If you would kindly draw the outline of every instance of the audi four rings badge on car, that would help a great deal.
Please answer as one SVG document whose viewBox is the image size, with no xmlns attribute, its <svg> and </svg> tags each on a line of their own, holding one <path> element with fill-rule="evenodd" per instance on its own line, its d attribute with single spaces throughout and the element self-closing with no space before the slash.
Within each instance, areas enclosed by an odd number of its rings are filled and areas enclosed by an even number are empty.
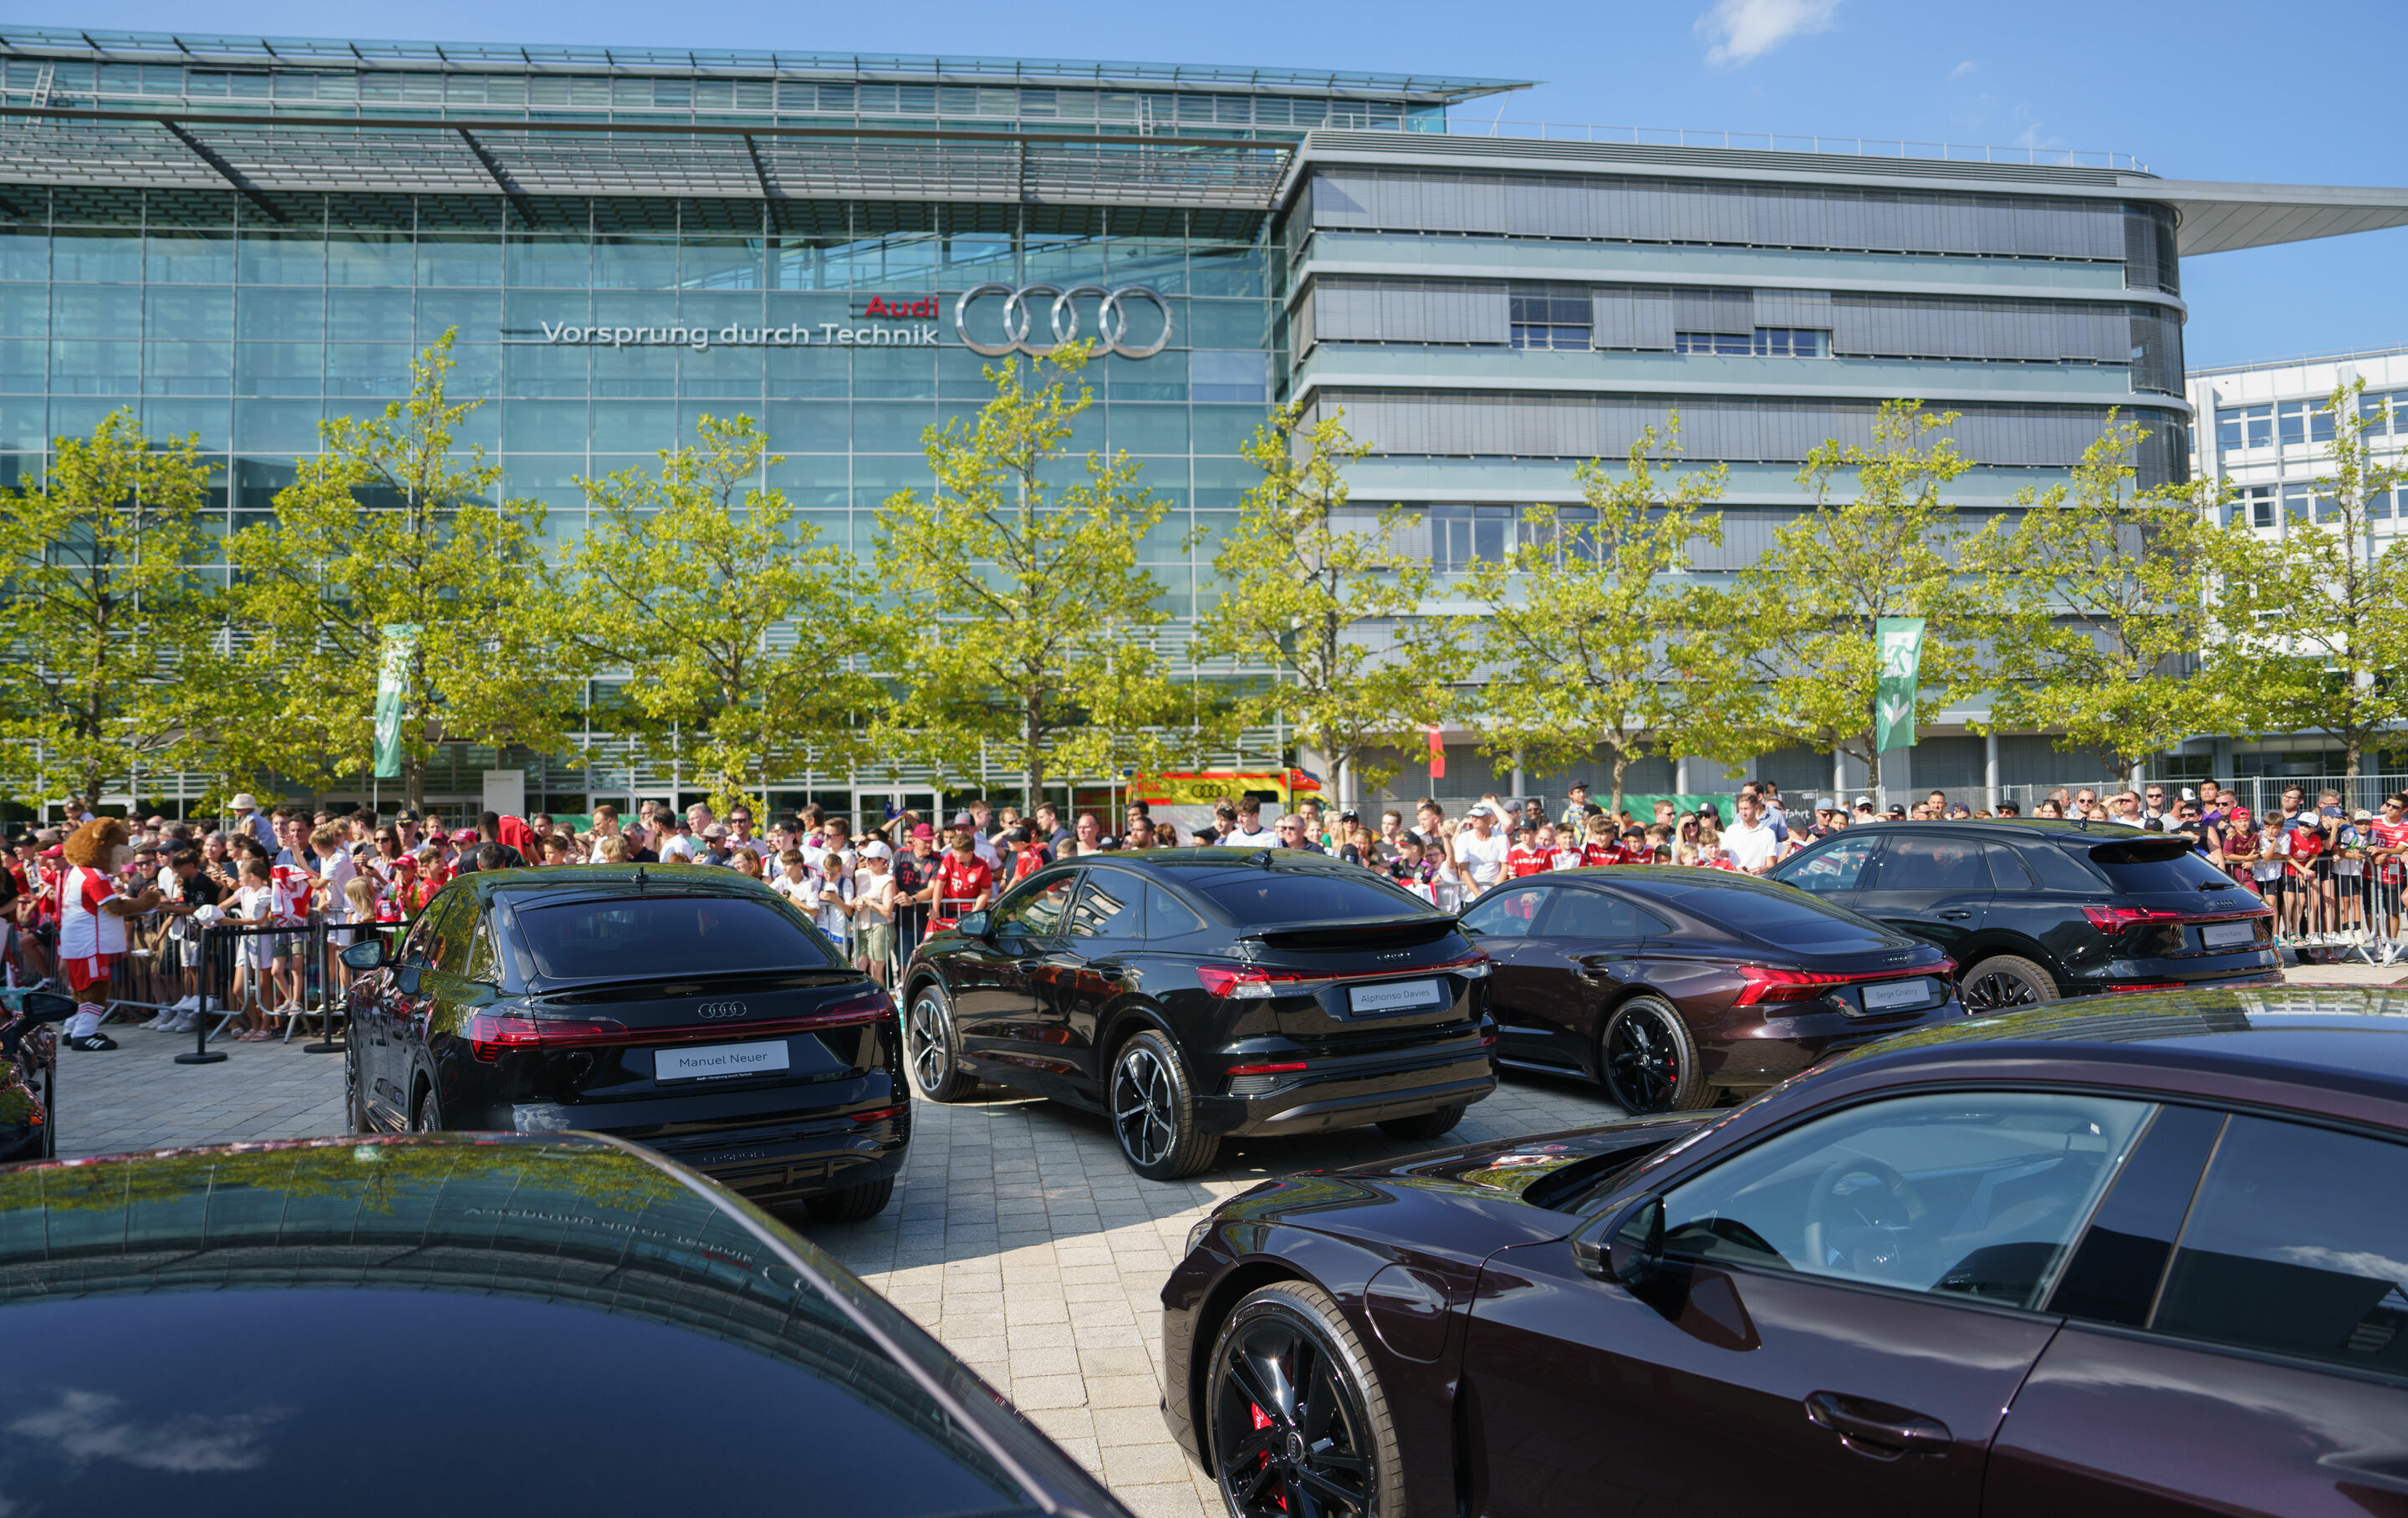
<svg viewBox="0 0 2408 1518">
<path fill-rule="evenodd" d="M 1171 340 L 1171 314 L 1166 299 L 1150 286 L 1131 285 L 1111 290 L 1090 284 L 1065 288 L 1034 283 L 1015 289 L 1000 283 L 986 283 L 967 290 L 955 303 L 954 324 L 962 344 L 982 356 L 1003 356 L 1016 352 L 1040 358 L 1061 345 L 1078 340 L 1080 322 L 1076 302 L 1082 297 L 1098 297 L 1097 335 L 1104 351 L 1127 359 L 1144 359 L 1160 352 Z M 990 294 L 1004 296 L 1002 310 L 1004 343 L 990 345 L 971 337 L 967 322 L 971 304 Z M 1163 331 L 1150 345 L 1131 346 L 1125 342 L 1129 319 L 1123 303 L 1131 298 L 1150 301 L 1163 316 Z M 1035 324 L 1032 300 L 1052 296 L 1046 324 L 1054 341 L 1050 344 L 1032 344 L 1029 339 Z"/>
<path fill-rule="evenodd" d="M 695 1010 L 699 1018 L 714 1020 L 745 1016 L 749 1010 L 747 1004 L 741 1001 L 729 1000 L 703 1004 Z"/>
</svg>

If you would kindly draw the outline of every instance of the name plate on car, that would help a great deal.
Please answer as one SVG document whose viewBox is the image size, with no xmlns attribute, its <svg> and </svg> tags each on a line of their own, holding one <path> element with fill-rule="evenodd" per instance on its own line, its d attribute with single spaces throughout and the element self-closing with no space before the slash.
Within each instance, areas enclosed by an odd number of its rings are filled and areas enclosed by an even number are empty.
<svg viewBox="0 0 2408 1518">
<path fill-rule="evenodd" d="M 2254 921 L 2243 921 L 2208 924 L 2202 926 L 2202 940 L 2205 947 L 2229 947 L 2253 943 L 2256 938 L 2256 924 Z"/>
<path fill-rule="evenodd" d="M 1350 1010 L 1354 1013 L 1387 1012 L 1445 1006 L 1449 999 L 1440 983 L 1433 979 L 1354 987 L 1350 991 Z"/>
<path fill-rule="evenodd" d="M 1919 979 L 1868 984 L 1862 990 L 1863 1002 L 1868 1011 L 1922 1004 L 1931 998 L 1931 982 L 1927 979 Z"/>
<path fill-rule="evenodd" d="M 655 1051 L 656 1081 L 665 1082 L 783 1071 L 790 1067 L 787 1042 L 781 1040 L 675 1049 L 666 1048 Z"/>
</svg>

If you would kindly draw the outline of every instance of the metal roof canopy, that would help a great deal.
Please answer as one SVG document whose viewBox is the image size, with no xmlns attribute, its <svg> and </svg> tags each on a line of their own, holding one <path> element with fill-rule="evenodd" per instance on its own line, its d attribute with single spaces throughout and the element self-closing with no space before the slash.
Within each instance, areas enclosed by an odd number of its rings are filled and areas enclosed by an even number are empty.
<svg viewBox="0 0 2408 1518">
<path fill-rule="evenodd" d="M 1267 208 L 1290 147 L 1260 140 L 966 130 L 625 122 L 530 122 L 452 118 L 351 118 L 315 122 L 202 112 L 125 112 L 0 106 L 0 180 L 23 184 L 101 184 L 126 188 L 236 189 L 274 217 L 267 196 L 281 193 L 827 198 L 970 200 Z"/>
<path fill-rule="evenodd" d="M 0 55 L 122 63 L 220 64 L 241 68 L 327 67 L 468 72 L 813 77 L 883 82 L 1016 82 L 1036 85 L 1125 86 L 1131 89 L 1335 94 L 1438 105 L 1529 87 L 1537 81 L 1330 70 L 964 56 L 734 50 L 687 50 L 261 37 L 0 26 Z"/>
<path fill-rule="evenodd" d="M 2408 188 L 2287 185 L 2145 179 L 2133 186 L 2141 196 L 2172 207 L 2179 213 L 2179 252 L 2186 256 L 2281 244 L 2408 225 Z"/>
</svg>

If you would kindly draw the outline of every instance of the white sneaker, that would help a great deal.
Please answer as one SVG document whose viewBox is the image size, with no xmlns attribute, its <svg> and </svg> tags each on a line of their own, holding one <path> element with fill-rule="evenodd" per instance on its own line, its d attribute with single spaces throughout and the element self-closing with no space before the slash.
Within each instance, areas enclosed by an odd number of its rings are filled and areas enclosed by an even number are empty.
<svg viewBox="0 0 2408 1518">
<path fill-rule="evenodd" d="M 171 1033 L 189 1033 L 194 1031 L 198 1024 L 198 1012 L 189 1011 L 179 1015 L 171 1023 L 165 1025 L 163 1030 Z"/>
<path fill-rule="evenodd" d="M 169 1010 L 175 1012 L 195 1011 L 199 1010 L 200 998 L 199 994 L 192 994 L 184 996 L 175 1003 Z"/>
<path fill-rule="evenodd" d="M 171 1020 L 174 1014 L 171 1009 L 162 1009 L 150 1019 L 137 1025 L 142 1030 L 160 1030 L 165 1028 Z"/>
</svg>

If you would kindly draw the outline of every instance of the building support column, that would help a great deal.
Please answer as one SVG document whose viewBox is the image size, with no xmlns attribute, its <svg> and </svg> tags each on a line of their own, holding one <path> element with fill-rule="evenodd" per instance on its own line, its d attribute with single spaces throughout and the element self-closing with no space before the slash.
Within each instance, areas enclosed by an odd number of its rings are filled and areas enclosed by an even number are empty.
<svg viewBox="0 0 2408 1518">
<path fill-rule="evenodd" d="M 2000 798 L 2000 766 L 1999 739 L 1995 729 L 1985 733 L 1985 785 L 1986 808 L 1995 813 Z"/>
</svg>

